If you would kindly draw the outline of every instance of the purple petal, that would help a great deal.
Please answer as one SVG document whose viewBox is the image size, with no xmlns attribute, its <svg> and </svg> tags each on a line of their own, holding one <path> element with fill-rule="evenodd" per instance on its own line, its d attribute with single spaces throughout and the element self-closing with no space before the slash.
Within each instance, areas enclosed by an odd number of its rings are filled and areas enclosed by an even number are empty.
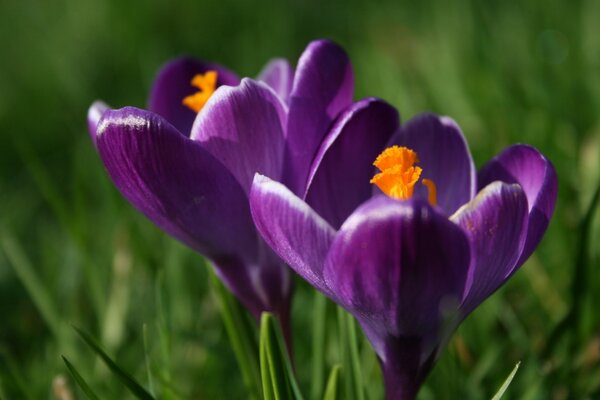
<svg viewBox="0 0 600 400">
<path fill-rule="evenodd" d="M 94 145 L 96 145 L 96 134 L 97 126 L 104 112 L 110 108 L 107 104 L 101 101 L 95 101 L 88 110 L 87 119 L 88 130 L 91 139 Z"/>
<path fill-rule="evenodd" d="M 217 64 L 208 63 L 188 57 L 182 57 L 173 60 L 162 66 L 155 79 L 149 98 L 149 110 L 162 116 L 179 130 L 182 134 L 189 136 L 191 128 L 197 113 L 182 104 L 183 98 L 198 91 L 195 87 L 191 86 L 190 82 L 194 76 L 211 70 L 218 71 L 217 86 L 224 85 L 236 86 L 240 80 L 236 74 Z"/>
<path fill-rule="evenodd" d="M 370 181 L 374 174 L 373 162 L 399 127 L 399 119 L 398 112 L 383 100 L 368 98 L 355 103 L 340 115 L 322 144 L 313 162 L 309 176 L 309 186 L 306 197 L 308 203 L 335 228 L 339 228 L 345 219 L 362 203 L 370 198 L 373 190 Z"/>
<path fill-rule="evenodd" d="M 282 262 L 263 242 L 259 261 L 255 263 L 241 262 L 237 259 L 223 260 L 213 263 L 216 273 L 223 282 L 258 320 L 262 312 L 269 311 L 281 315 L 285 315 L 289 312 L 289 308 L 292 289 L 292 282 L 289 269 Z"/>
<path fill-rule="evenodd" d="M 284 100 L 287 104 L 292 87 L 294 76 L 294 71 L 289 64 L 287 60 L 283 59 L 273 59 L 266 65 L 259 75 L 257 79 L 264 82 L 274 90 L 280 98 Z"/>
<path fill-rule="evenodd" d="M 450 117 L 441 117 L 431 114 L 424 114 L 410 120 L 402 128 L 398 135 L 392 139 L 391 144 L 408 147 L 416 152 L 420 161 L 419 165 L 423 170 L 421 177 L 432 180 L 437 185 L 437 204 L 449 215 L 455 212 L 458 208 L 472 199 L 475 194 L 476 182 L 475 167 L 466 141 L 458 125 Z M 424 185 L 418 184 L 415 188 L 415 196 L 427 199 L 427 191 Z"/>
<path fill-rule="evenodd" d="M 257 228 L 266 242 L 291 268 L 312 285 L 327 295 L 333 296 L 323 279 L 322 271 L 327 253 L 335 234 L 334 229 L 303 201 L 283 185 L 266 177 L 257 174 L 254 180 L 250 196 L 250 205 L 253 218 Z"/>
<path fill-rule="evenodd" d="M 385 386 L 385 399 L 415 399 L 421 385 L 432 366 L 432 361 L 431 357 L 424 357 L 427 353 L 421 337 L 397 337 L 389 338 L 385 341 L 383 354 L 380 358 L 382 366 L 382 370 Z"/>
<path fill-rule="evenodd" d="M 470 202 L 457 211 L 450 219 L 462 227 L 470 238 L 473 255 L 470 273 L 470 286 L 467 291 L 461 307 L 463 316 L 467 315 L 505 282 L 511 274 L 521 254 L 525 241 L 527 231 L 528 213 L 527 199 L 523 190 L 518 184 L 508 184 L 497 181 L 487 186 Z"/>
<path fill-rule="evenodd" d="M 248 194 L 255 173 L 265 174 L 275 179 L 280 179 L 282 170 L 284 149 L 284 128 L 286 121 L 286 112 L 285 105 L 269 87 L 262 83 L 245 78 L 238 87 L 222 87 L 211 97 L 196 120 L 192 129 L 191 139 L 199 143 L 230 170 Z"/>
<path fill-rule="evenodd" d="M 286 177 L 285 181 L 294 193 L 303 193 L 306 186 L 307 174 L 313 159 L 331 123 L 341 111 L 352 103 L 354 84 L 352 68 L 347 55 L 343 49 L 332 42 L 325 40 L 320 40 L 310 43 L 300 58 L 297 67 L 290 99 L 290 106 L 287 133 Z"/>
<path fill-rule="evenodd" d="M 229 260 L 233 255 L 249 260 L 256 260 L 257 237 L 250 216 L 247 198 L 242 188 L 225 167 L 198 144 L 182 135 L 162 117 L 146 111 L 128 107 L 118 110 L 107 110 L 98 124 L 97 148 L 107 170 L 115 184 L 127 200 L 163 230 L 203 254 L 215 260 Z"/>
<path fill-rule="evenodd" d="M 529 210 L 529 217 L 527 237 L 525 245 L 517 266 L 522 265 L 533 252 L 541 240 L 552 216 L 557 196 L 558 185 L 556 172 L 551 162 L 536 149 L 527 145 L 518 144 L 507 148 L 483 167 L 478 176 L 479 187 L 483 187 L 493 181 L 498 180 L 508 183 L 517 183 L 521 185 L 527 198 Z"/>
<path fill-rule="evenodd" d="M 403 336 L 435 336 L 448 312 L 455 310 L 462 298 L 470 262 L 470 249 L 468 239 L 461 229 L 422 200 L 398 201 L 386 196 L 377 196 L 361 206 L 344 223 L 336 236 L 329 253 L 324 272 L 325 281 L 336 294 L 341 304 L 362 320 L 366 320 L 373 330 L 396 337 Z"/>
</svg>

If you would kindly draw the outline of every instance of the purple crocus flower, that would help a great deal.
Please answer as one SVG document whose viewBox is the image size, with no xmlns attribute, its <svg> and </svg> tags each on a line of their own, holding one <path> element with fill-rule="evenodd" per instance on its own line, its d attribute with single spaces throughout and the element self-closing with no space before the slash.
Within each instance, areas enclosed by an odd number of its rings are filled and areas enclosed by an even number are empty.
<svg viewBox="0 0 600 400">
<path fill-rule="evenodd" d="M 324 156 L 312 166 L 306 201 L 297 196 L 283 184 L 262 175 L 255 175 L 250 197 L 252 215 L 259 231 L 268 244 L 304 279 L 355 316 L 373 346 L 382 366 L 388 399 L 413 399 L 452 331 L 475 308 L 503 284 L 528 258 L 541 240 L 553 212 L 557 191 L 556 174 L 550 162 L 534 148 L 526 145 L 513 145 L 494 158 L 477 174 L 466 142 L 458 126 L 450 118 L 424 114 L 408 122 L 392 138 L 387 149 L 376 160 L 375 165 L 382 171 L 370 180 L 378 186 L 369 191 L 363 189 L 375 172 L 370 162 L 359 156 L 362 152 L 377 153 L 384 149 L 368 142 L 355 144 L 344 141 L 343 135 L 323 145 Z M 363 176 L 363 186 L 355 186 L 348 177 Z"/>
<path fill-rule="evenodd" d="M 152 88 L 148 111 L 130 107 L 114 110 L 97 101 L 89 110 L 88 121 L 90 133 L 108 173 L 121 193 L 139 210 L 163 230 L 208 258 L 225 284 L 257 318 L 262 311 L 270 311 L 280 315 L 286 325 L 291 291 L 290 271 L 264 242 L 254 227 L 250 214 L 248 198 L 254 174 L 258 172 L 282 181 L 301 196 L 306 190 L 310 167 L 323 140 L 339 130 L 360 131 L 368 135 L 373 131 L 373 140 L 383 144 L 399 126 L 395 109 L 380 100 L 368 99 L 353 104 L 353 72 L 346 53 L 331 41 L 319 40 L 309 44 L 300 58 L 295 72 L 284 59 L 271 61 L 260 74 L 257 80 L 241 79 L 223 67 L 187 58 L 176 59 L 161 69 Z"/>
</svg>

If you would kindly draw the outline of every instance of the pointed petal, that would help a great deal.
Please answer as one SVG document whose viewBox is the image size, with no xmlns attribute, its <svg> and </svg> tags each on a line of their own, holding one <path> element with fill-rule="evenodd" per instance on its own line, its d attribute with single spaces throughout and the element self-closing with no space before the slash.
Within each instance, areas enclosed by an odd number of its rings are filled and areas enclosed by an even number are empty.
<svg viewBox="0 0 600 400">
<path fill-rule="evenodd" d="M 449 215 L 453 214 L 458 208 L 472 199 L 475 195 L 476 179 L 474 163 L 465 139 L 458 125 L 450 117 L 440 117 L 433 114 L 424 114 L 410 120 L 402 128 L 396 137 L 392 139 L 391 144 L 408 147 L 416 152 L 420 161 L 419 165 L 423 170 L 421 178 L 433 180 L 437 187 L 437 204 Z M 415 195 L 422 198 L 427 199 L 427 191 L 424 185 L 418 184 L 415 188 Z"/>
<path fill-rule="evenodd" d="M 288 142 L 286 161 L 286 177 L 285 182 L 294 193 L 304 193 L 308 171 L 311 163 L 331 123 L 341 111 L 350 105 L 352 101 L 354 86 L 353 74 L 351 65 L 347 55 L 343 49 L 332 42 L 325 40 L 320 40 L 310 43 L 300 58 L 297 67 L 290 99 L 290 107 L 287 132 Z"/>
<path fill-rule="evenodd" d="M 87 119 L 88 130 L 91 139 L 94 145 L 96 145 L 96 134 L 97 126 L 104 112 L 110 108 L 107 104 L 101 101 L 95 101 L 88 110 Z"/>
<path fill-rule="evenodd" d="M 528 208 L 526 196 L 520 185 L 516 184 L 508 184 L 496 181 L 483 188 L 474 199 L 456 212 L 450 219 L 461 226 L 470 238 L 473 255 L 469 286 L 461 307 L 463 316 L 467 315 L 502 285 L 511 274 L 521 254 L 526 239 L 528 216 Z"/>
<path fill-rule="evenodd" d="M 273 91 L 265 84 L 245 78 L 238 87 L 222 87 L 211 97 L 194 123 L 191 139 L 199 143 L 230 170 L 248 194 L 255 172 L 279 179 L 282 171 L 284 146 L 284 128 L 286 120 L 286 111 L 285 106 Z"/>
<path fill-rule="evenodd" d="M 149 110 L 160 115 L 173 125 L 185 136 L 189 136 L 191 128 L 197 113 L 182 104 L 183 98 L 198 91 L 195 87 L 191 86 L 190 82 L 194 76 L 212 70 L 217 72 L 217 86 L 224 85 L 236 85 L 240 82 L 236 74 L 217 64 L 209 63 L 188 57 L 182 57 L 170 61 L 162 66 L 155 79 L 149 98 Z"/>
<path fill-rule="evenodd" d="M 268 245 L 295 271 L 313 286 L 327 295 L 333 296 L 323 279 L 322 271 L 326 256 L 335 234 L 334 229 L 303 201 L 283 185 L 266 177 L 257 174 L 254 180 L 250 196 L 250 205 L 253 218 L 257 228 Z"/>
<path fill-rule="evenodd" d="M 100 155 L 111 178 L 124 197 L 160 228 L 201 253 L 216 260 L 228 259 L 233 255 L 252 260 L 256 259 L 256 232 L 251 221 L 247 199 L 241 187 L 225 167 L 198 144 L 181 135 L 175 128 L 157 114 L 129 107 L 123 109 L 106 111 L 98 124 L 97 147 Z"/>
<path fill-rule="evenodd" d="M 527 239 L 517 266 L 522 265 L 529 257 L 542 239 L 553 213 L 557 196 L 558 185 L 556 172 L 551 162 L 536 149 L 527 145 L 518 144 L 509 147 L 502 152 L 481 169 L 478 176 L 479 187 L 483 187 L 493 181 L 498 180 L 508 183 L 519 183 L 526 194 L 529 208 L 529 217 Z"/>
<path fill-rule="evenodd" d="M 266 65 L 257 78 L 260 81 L 264 82 L 276 92 L 279 97 L 287 103 L 292 87 L 294 76 L 294 71 L 286 59 L 273 59 Z"/>
<path fill-rule="evenodd" d="M 373 189 L 370 180 L 374 174 L 373 162 L 399 127 L 399 116 L 397 111 L 382 99 L 368 98 L 354 104 L 341 114 L 326 137 L 313 162 L 309 176 L 309 186 L 307 190 L 306 201 L 335 228 L 339 228 L 345 219 L 362 203 L 371 197 Z"/>
<path fill-rule="evenodd" d="M 325 280 L 338 297 L 340 303 L 355 315 L 368 320 L 373 330 L 396 337 L 401 336 L 435 336 L 448 312 L 455 311 L 462 297 L 470 262 L 470 249 L 468 239 L 461 229 L 422 200 L 398 201 L 385 196 L 377 196 L 361 206 L 344 223 L 336 236 L 329 253 L 324 272 Z"/>
</svg>

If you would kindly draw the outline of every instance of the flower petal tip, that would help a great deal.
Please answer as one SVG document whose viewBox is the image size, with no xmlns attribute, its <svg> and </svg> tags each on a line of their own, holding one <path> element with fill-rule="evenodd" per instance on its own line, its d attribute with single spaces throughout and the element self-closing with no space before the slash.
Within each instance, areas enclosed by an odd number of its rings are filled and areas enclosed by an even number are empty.
<svg viewBox="0 0 600 400">
<path fill-rule="evenodd" d="M 270 178 L 257 172 L 258 173 L 255 173 L 253 180 L 253 186 L 256 185 L 260 185 L 268 183 L 272 181 Z"/>
<path fill-rule="evenodd" d="M 110 107 L 104 102 L 100 100 L 97 100 L 92 103 L 88 110 L 87 117 L 88 130 L 91 138 L 94 143 L 96 142 L 97 130 L 98 124 L 103 115 L 105 111 L 110 110 Z"/>
<path fill-rule="evenodd" d="M 456 121 L 452 118 L 448 116 L 437 116 L 437 117 L 442 124 L 443 125 L 451 128 L 460 130 L 460 128 Z"/>
<path fill-rule="evenodd" d="M 152 122 L 151 120 L 154 115 L 157 120 L 161 118 L 150 113 L 150 112 L 133 107 L 129 106 L 119 109 L 109 109 L 104 112 L 96 128 L 96 138 L 98 139 L 111 130 L 111 127 L 119 126 L 126 127 L 126 131 L 144 131 Z"/>
<path fill-rule="evenodd" d="M 346 53 L 344 49 L 338 44 L 332 40 L 330 39 L 324 38 L 320 38 L 312 41 L 307 45 L 306 50 L 314 50 L 326 47 L 340 51 L 344 53 Z"/>
</svg>

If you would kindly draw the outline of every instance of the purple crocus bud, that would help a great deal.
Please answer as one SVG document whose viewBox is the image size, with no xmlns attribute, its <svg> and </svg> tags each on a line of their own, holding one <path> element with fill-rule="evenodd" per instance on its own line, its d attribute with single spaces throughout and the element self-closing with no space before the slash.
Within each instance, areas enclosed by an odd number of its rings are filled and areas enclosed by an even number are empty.
<svg viewBox="0 0 600 400">
<path fill-rule="evenodd" d="M 225 284 L 257 318 L 263 310 L 279 314 L 285 326 L 288 317 L 292 284 L 289 270 L 259 235 L 251 219 L 248 198 L 254 174 L 259 173 L 270 176 L 296 188 L 296 195 L 305 196 L 309 178 L 324 187 L 329 161 L 323 159 L 323 149 L 334 146 L 330 153 L 344 151 L 353 139 L 365 144 L 367 156 L 375 155 L 397 130 L 399 125 L 397 112 L 383 101 L 371 98 L 352 104 L 353 83 L 351 66 L 346 54 L 338 45 L 326 40 L 318 40 L 308 45 L 295 70 L 284 60 L 277 59 L 268 63 L 256 80 L 238 78 L 234 73 L 219 65 L 186 58 L 175 59 L 161 68 L 151 91 L 148 111 L 131 107 L 113 110 L 101 102 L 94 102 L 88 114 L 88 126 L 94 143 L 110 177 L 125 198 L 161 229 L 208 258 Z M 317 175 L 311 168 L 312 163 L 321 161 L 325 164 Z M 371 193 L 368 184 L 361 186 L 360 194 Z M 313 190 L 312 197 L 325 197 Z M 358 198 L 345 207 L 353 207 Z"/>
<path fill-rule="evenodd" d="M 557 193 L 557 178 L 551 163 L 531 146 L 518 145 L 508 148 L 481 170 L 478 184 L 472 158 L 461 131 L 450 118 L 427 114 L 418 117 L 405 124 L 370 160 L 360 156 L 360 150 L 373 151 L 361 142 L 343 144 L 343 134 L 328 145 L 322 144 L 323 154 L 315 161 L 304 201 L 283 184 L 262 175 L 255 176 L 250 195 L 250 207 L 254 221 L 263 238 L 288 265 L 308 282 L 354 315 L 371 343 L 381 363 L 388 399 L 414 399 L 450 334 L 469 313 L 503 284 L 529 256 L 541 239 L 552 215 Z M 361 185 L 345 178 L 345 167 L 351 171 L 348 177 L 364 179 Z M 368 179 L 376 186 L 367 192 L 364 188 Z M 329 194 L 323 197 L 323 185 L 329 186 Z M 340 168 L 336 171 L 329 166 L 335 162 Z"/>
</svg>

